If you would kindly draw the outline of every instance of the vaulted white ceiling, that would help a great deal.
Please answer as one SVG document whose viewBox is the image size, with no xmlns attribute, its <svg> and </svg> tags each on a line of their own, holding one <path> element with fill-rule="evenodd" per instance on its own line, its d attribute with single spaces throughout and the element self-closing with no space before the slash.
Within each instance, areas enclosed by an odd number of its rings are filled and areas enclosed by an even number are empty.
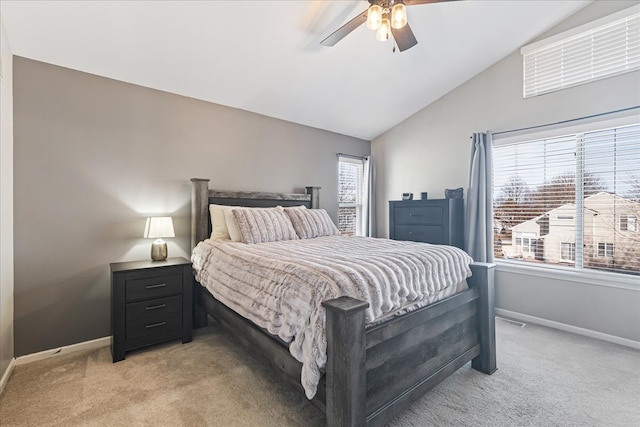
<svg viewBox="0 0 640 427">
<path fill-rule="evenodd" d="M 588 0 L 552 1 L 494 0 L 456 1 L 407 7 L 408 19 L 419 44 L 404 52 L 392 52 L 393 42 L 377 42 L 374 33 L 363 25 L 333 47 L 320 46 L 319 41 L 367 7 L 368 1 L 4 1 L 0 2 L 0 13 L 13 54 L 131 83 L 224 105 L 368 140 L 375 138 L 588 4 Z"/>
</svg>

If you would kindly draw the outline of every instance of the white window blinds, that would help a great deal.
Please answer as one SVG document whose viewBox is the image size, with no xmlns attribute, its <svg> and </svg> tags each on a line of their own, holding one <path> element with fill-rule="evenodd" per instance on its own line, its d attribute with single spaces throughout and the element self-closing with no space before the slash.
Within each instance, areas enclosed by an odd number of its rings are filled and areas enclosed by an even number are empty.
<svg viewBox="0 0 640 427">
<path fill-rule="evenodd" d="M 501 245 L 495 254 L 495 258 L 502 258 L 504 249 L 528 261 L 558 263 L 568 258 L 562 256 L 562 243 L 575 243 L 575 220 L 566 218 L 575 218 L 575 190 L 576 172 L 575 152 L 576 146 L 575 135 L 569 135 L 498 146 L 494 148 L 494 220 L 499 231 L 494 241 L 499 241 Z M 545 249 L 545 239 L 548 239 L 550 225 L 554 226 L 556 242 Z"/>
<path fill-rule="evenodd" d="M 640 5 L 639 5 L 547 39 L 522 47 L 524 80 L 523 91 L 526 98 L 640 69 Z"/>
<path fill-rule="evenodd" d="M 498 145 L 494 146 L 494 222 L 496 226 L 495 247 L 495 258 L 518 258 L 529 262 L 583 269 L 592 269 L 640 275 L 640 232 L 636 226 L 640 212 L 640 124 L 636 124 L 541 139 Z"/>
<path fill-rule="evenodd" d="M 582 212 L 584 224 L 583 251 L 584 267 L 622 272 L 634 271 L 640 275 L 640 233 L 636 232 L 633 227 L 628 227 L 629 219 L 633 222 L 640 214 L 640 125 L 635 125 L 582 133 L 578 135 L 578 143 L 582 148 L 582 161 L 585 179 L 583 184 L 585 197 Z M 625 222 L 627 226 L 621 227 Z"/>
<path fill-rule="evenodd" d="M 359 158 L 355 158 L 339 155 L 339 198 L 338 221 L 338 229 L 344 233 L 358 235 L 362 235 L 361 227 L 362 205 L 363 167 L 363 160 Z"/>
</svg>

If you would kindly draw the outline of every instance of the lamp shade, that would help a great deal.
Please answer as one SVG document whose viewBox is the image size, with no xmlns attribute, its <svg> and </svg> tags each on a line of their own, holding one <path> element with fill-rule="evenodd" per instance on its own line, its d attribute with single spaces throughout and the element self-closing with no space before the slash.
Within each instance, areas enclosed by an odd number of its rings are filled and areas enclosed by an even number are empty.
<svg viewBox="0 0 640 427">
<path fill-rule="evenodd" d="M 379 5 L 374 4 L 369 7 L 367 14 L 367 28 L 372 30 L 376 30 L 381 27 L 382 22 L 383 12 L 383 8 Z"/>
<path fill-rule="evenodd" d="M 175 237 L 172 219 L 171 217 L 148 217 L 146 223 L 144 234 L 144 238 L 156 238 Z"/>
<path fill-rule="evenodd" d="M 378 29 L 376 33 L 376 37 L 378 41 L 384 41 L 389 40 L 389 39 L 391 35 L 390 23 L 389 19 L 384 18 L 383 20 L 382 18 L 382 25 Z"/>
<path fill-rule="evenodd" d="M 399 29 L 403 27 L 407 24 L 407 17 L 406 8 L 403 3 L 398 3 L 393 6 L 391 16 L 391 26 L 395 29 Z"/>
</svg>

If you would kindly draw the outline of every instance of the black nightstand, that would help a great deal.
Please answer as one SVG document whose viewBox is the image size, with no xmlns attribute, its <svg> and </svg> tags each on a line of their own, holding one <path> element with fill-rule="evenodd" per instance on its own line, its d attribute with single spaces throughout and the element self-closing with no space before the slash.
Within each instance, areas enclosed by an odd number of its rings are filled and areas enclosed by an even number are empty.
<svg viewBox="0 0 640 427">
<path fill-rule="evenodd" d="M 186 343 L 192 341 L 192 277 L 191 262 L 184 258 L 170 258 L 164 261 L 143 261 L 111 263 L 111 338 L 113 362 L 124 360 L 126 351 L 182 337 L 182 342 Z"/>
</svg>

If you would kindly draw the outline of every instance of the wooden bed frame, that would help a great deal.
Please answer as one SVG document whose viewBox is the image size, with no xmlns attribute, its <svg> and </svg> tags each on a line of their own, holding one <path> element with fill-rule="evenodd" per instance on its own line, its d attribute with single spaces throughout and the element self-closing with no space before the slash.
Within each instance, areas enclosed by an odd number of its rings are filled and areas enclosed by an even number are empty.
<svg viewBox="0 0 640 427">
<path fill-rule="evenodd" d="M 467 279 L 469 289 L 430 305 L 370 327 L 365 327 L 365 311 L 369 303 L 346 297 L 323 302 L 326 312 L 327 342 L 327 359 L 326 372 L 318 387 L 318 392 L 312 402 L 325 412 L 327 426 L 359 426 L 382 425 L 397 415 L 426 392 L 470 361 L 472 368 L 491 375 L 496 369 L 494 298 L 494 264 L 474 263 L 470 265 L 473 275 Z M 225 327 L 231 329 L 242 344 L 264 356 L 284 377 L 301 390 L 300 377 L 302 365 L 290 355 L 287 344 L 236 313 L 214 298 L 207 290 L 194 280 L 194 327 L 206 326 L 207 313 Z M 303 204 L 309 208 L 319 208 L 319 187 L 306 187 L 307 194 L 259 193 L 249 192 L 219 192 L 208 189 L 208 179 L 193 178 L 192 183 L 192 248 L 200 241 L 209 237 L 211 232 L 208 205 L 212 203 L 239 206 L 291 206 Z"/>
</svg>

